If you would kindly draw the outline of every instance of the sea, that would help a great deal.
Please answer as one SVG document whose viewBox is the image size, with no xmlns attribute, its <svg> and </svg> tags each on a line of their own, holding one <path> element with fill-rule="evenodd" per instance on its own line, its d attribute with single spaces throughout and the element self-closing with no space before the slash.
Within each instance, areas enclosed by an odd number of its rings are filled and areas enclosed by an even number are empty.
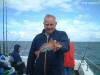
<svg viewBox="0 0 100 75">
<path fill-rule="evenodd" d="M 100 67 L 100 42 L 71 42 L 74 44 L 74 48 L 75 54 L 74 52 L 75 56 L 75 59 L 83 59 L 81 57 L 83 56 L 87 58 L 91 61 L 93 62 L 91 63 L 93 63 Z M 21 46 L 21 50 L 20 55 L 24 56 L 28 56 L 30 49 L 32 41 L 8 41 L 7 51 L 5 52 L 11 53 L 13 51 L 15 43 L 16 44 L 22 45 Z M 95 75 L 100 75 L 100 70 L 94 66 L 94 65 L 89 62 L 88 61 L 89 67 L 97 74 Z M 0 46 L 1 50 L 0 48 L 0 53 L 2 53 L 2 46 L 3 42 L 1 40 L 0 42 Z"/>
</svg>

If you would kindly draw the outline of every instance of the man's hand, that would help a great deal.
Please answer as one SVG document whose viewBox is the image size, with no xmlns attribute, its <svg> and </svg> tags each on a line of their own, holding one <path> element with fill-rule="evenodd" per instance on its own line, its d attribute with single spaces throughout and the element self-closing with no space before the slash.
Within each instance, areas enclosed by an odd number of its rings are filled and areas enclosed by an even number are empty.
<svg viewBox="0 0 100 75">
<path fill-rule="evenodd" d="M 40 47 L 40 52 L 45 52 L 51 50 L 56 51 L 60 50 L 61 47 L 62 49 L 62 45 L 58 42 L 56 40 L 50 39 L 50 42 L 45 44 Z M 36 54 L 37 54 L 37 53 L 36 52 Z"/>
<path fill-rule="evenodd" d="M 39 53 L 40 52 L 36 51 L 35 52 L 36 57 L 39 57 Z"/>
<path fill-rule="evenodd" d="M 58 42 L 55 40 L 54 41 L 54 45 L 55 45 L 53 50 L 56 51 L 58 51 L 61 47 L 62 49 L 62 45 Z"/>
</svg>

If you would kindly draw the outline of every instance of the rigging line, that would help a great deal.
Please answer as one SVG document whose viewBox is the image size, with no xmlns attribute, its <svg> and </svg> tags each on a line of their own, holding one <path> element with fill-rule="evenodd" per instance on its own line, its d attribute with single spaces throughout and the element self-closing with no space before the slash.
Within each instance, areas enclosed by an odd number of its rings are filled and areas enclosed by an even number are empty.
<svg viewBox="0 0 100 75">
<path fill-rule="evenodd" d="M 78 72 L 80 68 L 82 63 L 84 60 L 85 59 L 88 48 L 88 45 L 85 51 L 83 57 L 82 55 L 81 61 L 79 65 Z"/>
<path fill-rule="evenodd" d="M 83 57 L 82 55 L 81 61 L 79 65 L 78 72 L 80 68 L 83 61 L 85 60 L 86 54 L 88 50 L 88 44 L 85 51 L 84 49 Z M 87 3 L 85 9 L 86 7 L 87 9 L 88 5 Z M 87 11 L 88 13 L 88 10 Z"/>
<path fill-rule="evenodd" d="M 97 68 L 99 71 L 100 69 L 100 67 L 94 63 L 94 62 L 89 59 L 90 58 L 85 57 L 85 58 L 89 63 L 90 61 L 90 65 L 91 64 Z"/>
</svg>

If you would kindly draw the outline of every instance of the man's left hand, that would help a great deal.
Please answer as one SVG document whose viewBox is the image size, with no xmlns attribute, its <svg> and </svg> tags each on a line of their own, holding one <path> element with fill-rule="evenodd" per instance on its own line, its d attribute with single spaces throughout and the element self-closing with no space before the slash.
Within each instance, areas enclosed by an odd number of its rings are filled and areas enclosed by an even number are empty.
<svg viewBox="0 0 100 75">
<path fill-rule="evenodd" d="M 57 51 L 61 49 L 62 47 L 62 45 L 58 42 L 55 40 L 54 41 L 55 44 L 54 51 Z"/>
</svg>

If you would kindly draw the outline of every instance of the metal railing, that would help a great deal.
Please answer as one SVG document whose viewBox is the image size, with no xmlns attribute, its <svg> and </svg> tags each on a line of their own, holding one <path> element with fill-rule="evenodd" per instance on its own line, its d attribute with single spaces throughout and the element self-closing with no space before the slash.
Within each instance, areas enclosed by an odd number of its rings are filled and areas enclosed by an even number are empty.
<svg viewBox="0 0 100 75">
<path fill-rule="evenodd" d="M 94 75 L 96 75 L 96 69 L 100 71 L 100 67 L 97 65 L 91 60 L 87 57 L 84 57 L 80 55 L 75 54 L 75 56 L 77 56 L 81 58 L 80 60 L 81 60 L 78 70 L 79 70 L 79 69 L 81 65 L 82 61 L 86 60 L 87 66 L 87 71 L 90 63 L 93 67 L 97 68 L 95 69 L 93 69 L 93 71 Z"/>
</svg>

